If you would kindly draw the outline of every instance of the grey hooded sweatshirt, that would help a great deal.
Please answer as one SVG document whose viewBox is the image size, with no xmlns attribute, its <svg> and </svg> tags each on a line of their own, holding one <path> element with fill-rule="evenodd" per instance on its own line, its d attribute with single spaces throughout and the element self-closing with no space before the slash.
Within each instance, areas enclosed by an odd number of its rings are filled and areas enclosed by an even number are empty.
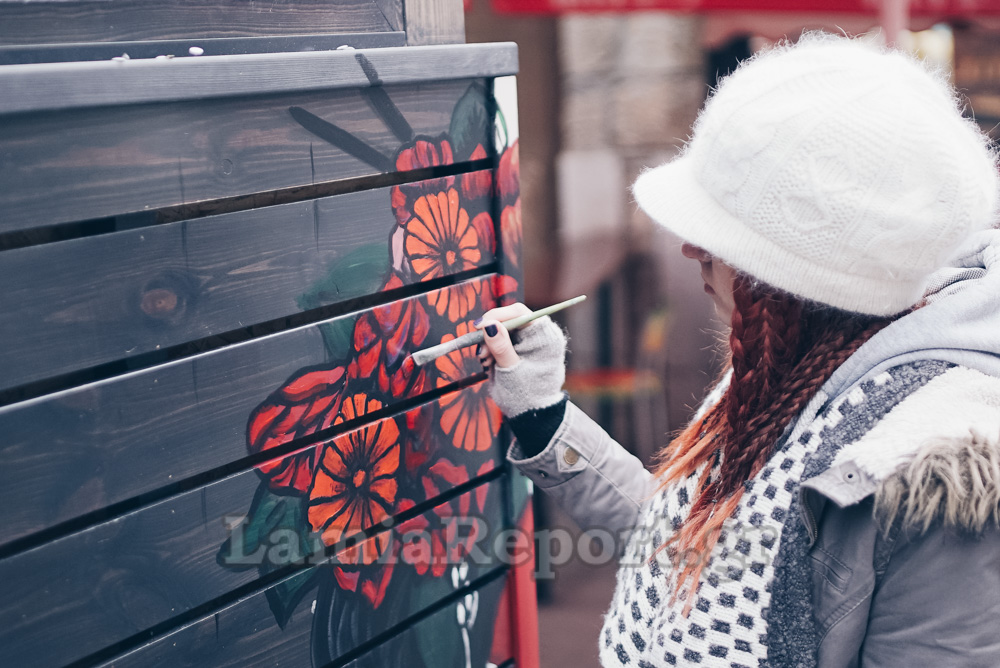
<svg viewBox="0 0 1000 668">
<path fill-rule="evenodd" d="M 832 445 L 809 462 L 784 532 L 791 536 L 779 555 L 774 586 L 768 623 L 768 666 L 817 666 L 821 668 L 954 666 L 1000 668 L 1000 229 L 973 236 L 950 266 L 933 276 L 926 305 L 891 324 L 866 343 L 835 372 L 790 428 L 790 439 L 806 430 L 828 406 L 901 364 L 935 368 L 916 391 L 892 399 L 876 417 L 861 416 L 853 437 Z M 570 402 L 561 425 L 545 450 L 526 459 L 515 441 L 507 458 L 560 503 L 582 527 L 601 527 L 616 533 L 634 526 L 641 507 L 655 491 L 651 473 Z M 706 404 L 722 394 L 718 387 Z"/>
</svg>

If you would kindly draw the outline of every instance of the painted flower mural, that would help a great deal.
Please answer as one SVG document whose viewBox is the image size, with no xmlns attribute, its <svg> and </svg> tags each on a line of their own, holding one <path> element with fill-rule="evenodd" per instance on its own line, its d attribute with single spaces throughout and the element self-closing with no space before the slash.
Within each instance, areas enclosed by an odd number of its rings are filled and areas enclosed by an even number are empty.
<svg viewBox="0 0 1000 668">
<path fill-rule="evenodd" d="M 427 338 L 430 326 L 426 308 L 420 299 L 393 302 L 360 315 L 355 323 L 352 337 L 354 356 L 348 366 L 349 378 L 376 378 L 379 392 L 397 398 L 419 393 L 423 388 L 423 371 L 414 367 L 407 357 L 409 351 L 418 350 Z M 383 287 L 383 291 L 403 287 L 403 281 L 395 271 Z"/>
<path fill-rule="evenodd" d="M 385 211 L 393 227 L 385 244 L 361 250 L 336 265 L 315 294 L 327 294 L 356 265 L 384 267 L 373 290 L 392 293 L 380 305 L 320 326 L 330 364 L 298 371 L 257 405 L 247 422 L 247 446 L 262 481 L 247 517 L 253 536 L 274 529 L 296 533 L 303 563 L 320 564 L 267 593 L 277 622 L 283 626 L 306 594 L 318 587 L 313 656 L 319 665 L 338 655 L 343 633 L 389 608 L 402 619 L 408 605 L 427 605 L 415 598 L 428 581 L 448 592 L 468 583 L 468 564 L 457 570 L 484 529 L 474 519 L 498 504 L 485 484 L 458 495 L 450 491 L 486 478 L 496 466 L 501 417 L 482 383 L 468 383 L 483 373 L 472 349 L 458 350 L 425 367 L 415 367 L 408 353 L 470 332 L 470 321 L 499 302 L 516 298 L 519 288 L 520 202 L 516 191 L 517 145 L 500 148 L 489 167 L 490 151 L 463 123 L 482 123 L 487 111 L 474 106 L 482 91 L 458 101 L 450 135 L 405 138 L 392 161 L 398 171 L 426 173 L 455 163 L 479 161 L 480 167 L 455 176 L 425 178 L 391 187 Z M 500 251 L 502 273 L 487 276 L 474 273 L 494 261 Z M 322 305 L 306 294 L 299 302 L 304 309 Z M 284 566 L 266 563 L 259 567 L 263 575 Z M 232 546 L 228 541 L 218 555 L 221 564 Z M 465 272 L 474 278 L 458 281 L 448 277 Z M 463 627 L 467 653 L 471 621 Z M 409 287 L 424 283 L 432 289 L 417 291 Z"/>
<path fill-rule="evenodd" d="M 419 280 L 423 281 L 476 268 L 482 258 L 480 233 L 470 220 L 468 211 L 463 207 L 458 192 L 454 187 L 444 191 L 423 195 L 414 202 L 414 217 L 407 223 L 404 239 L 404 249 L 409 263 Z M 466 316 L 478 300 L 479 283 L 471 282 L 454 291 L 437 290 L 427 295 L 428 303 L 437 313 L 455 322 Z M 488 218 L 488 214 L 483 213 L 478 215 Z"/>
<path fill-rule="evenodd" d="M 399 430 L 394 420 L 380 420 L 334 439 L 324 446 L 309 492 L 308 518 L 313 531 L 318 533 L 326 546 L 335 546 L 344 538 L 357 534 L 389 517 L 395 509 L 398 484 L 395 475 L 399 465 Z M 348 563 L 371 564 L 386 551 L 389 536 L 383 533 L 357 546 L 348 547 L 337 555 L 339 560 Z M 382 402 L 360 393 L 346 399 L 334 425 L 359 419 L 382 408 Z"/>
<path fill-rule="evenodd" d="M 492 445 L 493 435 L 498 433 L 502 414 L 489 397 L 487 387 L 481 384 L 460 394 L 448 394 L 437 401 L 441 409 L 440 425 L 455 447 L 467 450 L 486 450 Z M 480 366 L 474 348 L 463 348 L 435 360 L 438 387 L 443 387 L 460 380 L 480 370 Z M 452 340 L 472 330 L 470 323 L 462 323 L 457 327 L 455 335 L 448 334 L 443 337 L 442 342 Z"/>
<path fill-rule="evenodd" d="M 248 448 L 251 454 L 258 454 L 312 434 L 319 430 L 328 428 L 338 413 L 345 376 L 343 367 L 301 370 L 281 388 L 256 408 L 250 418 L 247 430 Z M 267 461 L 259 466 L 259 471 L 266 476 L 269 486 L 276 491 L 284 490 L 304 493 L 308 491 L 315 467 L 314 452 L 308 451 L 278 460 Z"/>
</svg>

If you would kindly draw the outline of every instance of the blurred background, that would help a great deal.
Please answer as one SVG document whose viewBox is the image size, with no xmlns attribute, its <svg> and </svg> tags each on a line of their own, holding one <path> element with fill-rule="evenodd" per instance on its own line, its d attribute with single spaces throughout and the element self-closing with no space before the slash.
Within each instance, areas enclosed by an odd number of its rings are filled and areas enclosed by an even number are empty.
<svg viewBox="0 0 1000 668">
<path fill-rule="evenodd" d="M 947 70 L 969 103 L 968 112 L 995 138 L 1000 117 L 1000 0 L 480 0 L 465 0 L 467 42 L 515 41 L 521 50 L 518 85 L 526 302 L 534 308 L 586 293 L 591 299 L 565 313 L 571 348 L 567 386 L 573 399 L 645 463 L 684 424 L 721 367 L 720 331 L 695 263 L 680 256 L 678 240 L 659 230 L 631 201 L 628 188 L 642 169 L 671 159 L 683 144 L 705 96 L 717 80 L 758 49 L 807 29 L 835 31 L 894 43 Z M 613 590 L 615 565 L 589 566 L 575 559 L 557 568 L 555 579 L 538 581 L 542 665 L 548 668 L 597 666 L 597 636 Z M 540 495 L 536 499 L 536 522 L 541 527 L 572 527 L 572 522 Z"/>
</svg>

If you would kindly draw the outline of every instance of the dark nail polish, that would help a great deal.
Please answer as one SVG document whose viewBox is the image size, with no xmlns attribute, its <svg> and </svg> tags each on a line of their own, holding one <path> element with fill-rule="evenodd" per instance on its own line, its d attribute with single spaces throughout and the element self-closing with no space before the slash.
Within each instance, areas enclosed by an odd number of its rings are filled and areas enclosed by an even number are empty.
<svg viewBox="0 0 1000 668">
<path fill-rule="evenodd" d="M 472 327 L 477 328 L 482 324 L 483 318 L 481 317 L 472 322 Z"/>
<path fill-rule="evenodd" d="M 482 344 L 477 344 L 475 354 L 478 356 L 482 355 L 483 351 L 483 347 Z"/>
<path fill-rule="evenodd" d="M 498 334 L 498 329 L 496 325 L 489 325 L 485 328 L 486 336 L 487 336 L 492 338 Z"/>
</svg>

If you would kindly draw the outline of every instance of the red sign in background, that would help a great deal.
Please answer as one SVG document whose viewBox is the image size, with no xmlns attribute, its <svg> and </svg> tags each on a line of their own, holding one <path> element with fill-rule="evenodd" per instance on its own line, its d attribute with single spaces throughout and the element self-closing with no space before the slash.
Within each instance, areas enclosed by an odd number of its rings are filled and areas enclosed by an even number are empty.
<svg viewBox="0 0 1000 668">
<path fill-rule="evenodd" d="M 651 10 L 668 10 L 689 12 L 742 11 L 810 12 L 878 15 L 882 4 L 880 0 L 491 0 L 497 12 L 528 13 L 596 12 Z M 911 0 L 909 10 L 911 16 L 936 16 L 942 19 L 949 18 L 992 15 L 1000 17 L 1000 0 Z"/>
</svg>

